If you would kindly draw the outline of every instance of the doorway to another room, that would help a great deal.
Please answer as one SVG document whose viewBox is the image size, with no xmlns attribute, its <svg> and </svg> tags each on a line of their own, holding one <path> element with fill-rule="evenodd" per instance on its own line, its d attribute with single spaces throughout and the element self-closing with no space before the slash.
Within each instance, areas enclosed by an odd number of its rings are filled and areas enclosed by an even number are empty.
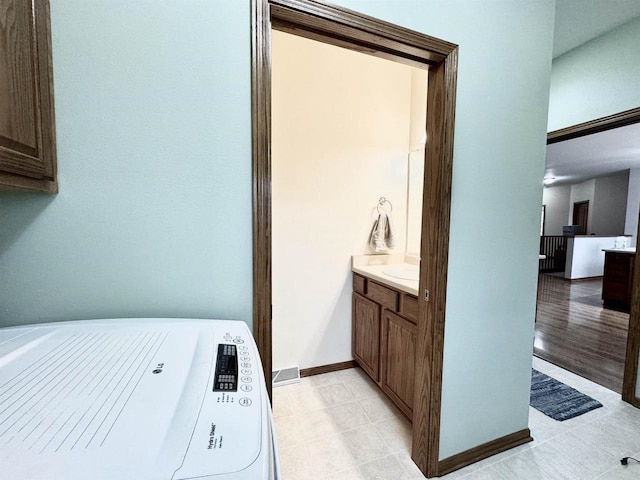
<svg viewBox="0 0 640 480">
<path fill-rule="evenodd" d="M 640 148 L 640 108 L 638 108 L 548 134 L 547 163 L 543 201 L 544 222 L 540 245 L 541 256 L 534 347 L 535 355 L 623 395 L 625 401 L 640 406 L 636 388 L 639 357 L 640 313 L 633 298 L 640 298 L 638 276 L 634 275 L 638 261 L 635 252 L 640 201 L 640 161 L 629 158 L 623 161 L 618 149 L 630 149 L 634 141 Z"/>
<path fill-rule="evenodd" d="M 420 257 L 425 260 L 420 270 L 418 291 L 430 291 L 430 301 L 417 302 L 417 326 L 415 340 L 414 400 L 412 434 L 412 457 L 422 472 L 431 477 L 442 472 L 439 450 L 440 411 L 438 407 L 441 394 L 449 230 L 457 52 L 456 45 L 334 6 L 301 0 L 253 0 L 252 7 L 253 46 L 252 51 L 252 74 L 254 189 L 254 334 L 262 360 L 268 386 L 271 382 L 272 362 L 272 227 L 273 223 L 272 206 L 271 121 L 272 29 L 428 70 L 426 129 L 428 138 L 424 156 L 425 160 Z"/>
<path fill-rule="evenodd" d="M 352 257 L 379 253 L 384 256 L 409 254 L 419 257 L 420 247 L 428 69 L 411 66 L 280 31 L 274 29 L 272 36 L 272 278 L 273 331 L 272 343 L 274 387 L 290 381 L 291 373 L 299 369 L 300 377 L 354 366 L 352 351 Z M 393 243 L 376 252 L 370 244 L 372 225 L 381 211 L 393 222 Z"/>
<path fill-rule="evenodd" d="M 586 234 L 588 225 L 589 201 L 575 202 L 573 206 L 573 221 L 572 225 L 576 225 L 580 227 L 580 234 Z"/>
</svg>

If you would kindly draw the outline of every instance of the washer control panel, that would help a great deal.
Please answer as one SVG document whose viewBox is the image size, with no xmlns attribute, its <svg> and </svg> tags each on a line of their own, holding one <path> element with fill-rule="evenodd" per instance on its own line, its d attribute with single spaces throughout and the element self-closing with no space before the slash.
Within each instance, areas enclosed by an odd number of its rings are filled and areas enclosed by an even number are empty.
<svg viewBox="0 0 640 480">
<path fill-rule="evenodd" d="M 208 476 L 214 472 L 221 473 L 236 471 L 238 465 L 250 465 L 267 445 L 263 444 L 268 426 L 268 405 L 257 347 L 246 324 L 242 322 L 229 322 L 225 324 L 218 324 L 212 339 L 211 360 L 215 362 L 210 371 L 209 383 L 195 427 L 190 445 L 182 466 L 176 473 L 174 480 Z"/>
<path fill-rule="evenodd" d="M 213 392 L 228 391 L 237 392 L 238 368 L 238 359 L 236 345 L 232 344 L 220 344 L 218 345 Z"/>
</svg>

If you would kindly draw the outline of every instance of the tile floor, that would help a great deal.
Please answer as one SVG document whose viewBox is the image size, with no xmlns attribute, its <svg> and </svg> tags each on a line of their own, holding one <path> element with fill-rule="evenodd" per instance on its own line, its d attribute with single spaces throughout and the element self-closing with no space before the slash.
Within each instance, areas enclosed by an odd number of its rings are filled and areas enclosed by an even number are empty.
<svg viewBox="0 0 640 480">
<path fill-rule="evenodd" d="M 304 378 L 299 383 L 274 388 L 274 416 L 279 448 L 283 480 L 404 480 L 424 478 L 410 458 L 411 435 L 409 423 L 359 368 Z M 596 384 L 534 357 L 535 368 L 599 400 L 604 407 L 567 421 L 558 422 L 531 408 L 529 422 L 534 441 L 494 456 L 443 477 L 448 480 L 640 480 L 640 464 L 630 463 L 624 468 L 619 461 L 623 456 L 633 456 L 640 459 L 640 411 L 621 401 L 619 395 Z"/>
</svg>

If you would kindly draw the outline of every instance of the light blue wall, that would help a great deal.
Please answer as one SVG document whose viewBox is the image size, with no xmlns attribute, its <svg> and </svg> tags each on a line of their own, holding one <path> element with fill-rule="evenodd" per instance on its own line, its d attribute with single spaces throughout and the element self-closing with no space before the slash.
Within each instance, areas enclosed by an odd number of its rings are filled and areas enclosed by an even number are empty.
<svg viewBox="0 0 640 480">
<path fill-rule="evenodd" d="M 537 282 L 539 228 L 555 3 L 551 1 L 523 2 L 519 0 L 479 2 L 475 0 L 401 1 L 338 0 L 341 5 L 460 45 L 457 100 L 445 345 L 440 458 L 445 458 L 488 441 L 527 428 L 533 331 Z"/>
<path fill-rule="evenodd" d="M 60 193 L 56 196 L 0 192 L 0 325 L 72 319 L 118 316 L 185 316 L 241 319 L 251 323 L 252 306 L 250 80 L 250 2 L 196 1 L 166 1 L 161 4 L 153 0 L 52 0 L 51 6 Z"/>
<path fill-rule="evenodd" d="M 552 70 L 548 131 L 552 131 L 606 116 L 630 109 L 640 107 L 640 16 L 634 20 L 555 59 Z"/>
<path fill-rule="evenodd" d="M 251 309 L 251 211 L 249 2 L 118 0 L 53 0 L 52 5 L 54 58 L 61 194 L 54 197 L 19 194 L 0 195 L 0 317 L 4 325 L 48 320 L 121 315 L 168 315 L 229 317 L 249 320 Z M 460 44 L 451 224 L 451 244 L 445 340 L 441 459 L 527 427 L 529 390 L 537 271 L 537 256 L 554 10 L 554 1 L 478 0 L 337 0 L 341 5 Z"/>
</svg>

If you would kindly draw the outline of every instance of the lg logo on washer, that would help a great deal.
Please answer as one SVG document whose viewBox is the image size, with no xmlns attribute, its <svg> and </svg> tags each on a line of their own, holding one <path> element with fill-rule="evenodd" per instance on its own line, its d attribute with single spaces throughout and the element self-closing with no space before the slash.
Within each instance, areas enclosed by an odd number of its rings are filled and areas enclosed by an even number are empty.
<svg viewBox="0 0 640 480">
<path fill-rule="evenodd" d="M 164 364 L 165 363 L 158 363 L 156 369 L 155 369 L 151 372 L 154 374 L 159 374 L 163 372 Z"/>
</svg>

